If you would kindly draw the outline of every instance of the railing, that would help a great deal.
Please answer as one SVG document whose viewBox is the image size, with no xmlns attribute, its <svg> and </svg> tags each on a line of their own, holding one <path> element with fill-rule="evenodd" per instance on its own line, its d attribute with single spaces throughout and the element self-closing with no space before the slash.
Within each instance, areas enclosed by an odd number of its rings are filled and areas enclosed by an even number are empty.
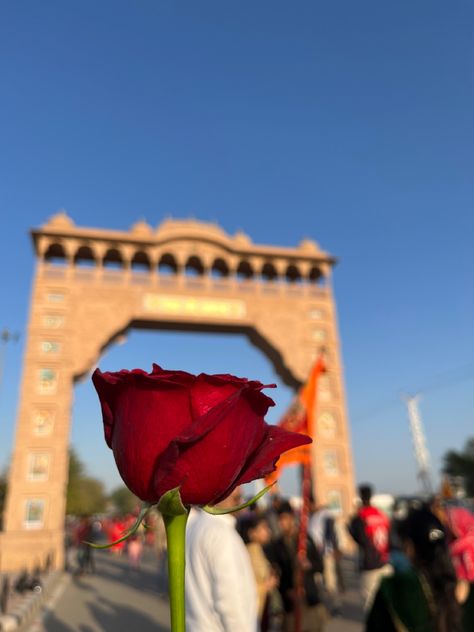
<svg viewBox="0 0 474 632">
<path fill-rule="evenodd" d="M 325 298 L 329 289 L 325 286 L 320 286 L 307 282 L 272 281 L 261 278 L 245 279 L 240 279 L 234 276 L 218 278 L 209 275 L 195 276 L 188 276 L 184 274 L 162 275 L 158 271 L 138 272 L 128 269 L 89 268 L 85 269 L 69 266 L 60 266 L 44 263 L 39 270 L 39 276 L 44 279 L 70 281 L 92 285 L 129 285 L 137 287 L 150 287 L 180 289 L 194 292 L 209 291 L 240 293 L 247 295 L 252 294 L 275 296 L 296 297 L 309 296 Z"/>
</svg>

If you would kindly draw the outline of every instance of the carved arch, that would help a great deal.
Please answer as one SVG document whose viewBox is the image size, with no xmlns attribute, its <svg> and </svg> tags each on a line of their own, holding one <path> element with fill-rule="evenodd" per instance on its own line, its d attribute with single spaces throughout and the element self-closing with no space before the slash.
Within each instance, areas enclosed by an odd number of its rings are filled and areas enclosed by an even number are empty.
<svg viewBox="0 0 474 632">
<path fill-rule="evenodd" d="M 63 244 L 59 241 L 57 242 L 52 242 L 47 248 L 44 254 L 44 260 L 53 263 L 59 263 L 67 261 L 67 257 L 66 250 Z"/>
<path fill-rule="evenodd" d="M 230 269 L 228 264 L 224 258 L 219 257 L 214 260 L 210 270 L 211 276 L 218 277 L 216 278 L 223 277 L 228 277 L 230 273 Z"/>
<path fill-rule="evenodd" d="M 116 267 L 125 268 L 125 262 L 121 251 L 117 248 L 112 246 L 107 249 L 103 258 L 102 263 L 104 267 L 109 267 L 118 268 Z"/>
<path fill-rule="evenodd" d="M 250 279 L 254 277 L 254 270 L 252 266 L 249 261 L 245 260 L 241 260 L 238 265 L 236 270 L 236 274 L 237 278 L 244 279 Z"/>
<path fill-rule="evenodd" d="M 323 272 L 319 266 L 312 266 L 309 272 L 308 277 L 309 282 L 313 284 L 319 284 L 324 283 L 325 279 Z"/>
<path fill-rule="evenodd" d="M 287 386 L 296 389 L 302 385 L 302 381 L 288 363 L 281 349 L 263 331 L 261 324 L 257 324 L 253 326 L 243 325 L 228 325 L 210 324 L 195 322 L 184 322 L 150 319 L 144 320 L 125 315 L 119 316 L 117 313 L 117 320 L 100 329 L 96 328 L 93 336 L 87 338 L 87 349 L 81 344 L 82 355 L 77 356 L 73 372 L 73 381 L 80 381 L 89 375 L 92 370 L 96 367 L 105 351 L 125 336 L 132 329 L 149 329 L 165 331 L 186 331 L 210 333 L 228 333 L 245 334 L 251 343 L 261 351 L 268 358 L 277 374 Z"/>
<path fill-rule="evenodd" d="M 200 257 L 196 255 L 190 255 L 187 260 L 184 269 L 185 275 L 194 276 L 202 276 L 204 273 L 204 266 Z"/>
<path fill-rule="evenodd" d="M 277 269 L 276 268 L 272 262 L 265 262 L 263 266 L 262 265 L 261 275 L 264 280 L 272 281 L 276 279 L 277 279 L 278 275 Z"/>
<path fill-rule="evenodd" d="M 83 244 L 77 248 L 73 260 L 75 265 L 91 265 L 95 266 L 97 263 L 97 258 L 93 250 L 89 245 Z"/>
<path fill-rule="evenodd" d="M 300 271 L 298 267 L 294 264 L 289 264 L 286 271 L 286 278 L 290 283 L 294 283 L 299 282 L 302 280 L 302 276 Z"/>
<path fill-rule="evenodd" d="M 177 274 L 178 270 L 178 265 L 175 256 L 171 252 L 167 252 L 162 254 L 159 260 L 158 265 L 158 270 L 160 274 L 164 275 Z"/>
<path fill-rule="evenodd" d="M 131 271 L 142 271 L 149 272 L 152 266 L 151 265 L 150 258 L 148 254 L 145 250 L 137 250 L 133 255 L 131 259 Z"/>
</svg>

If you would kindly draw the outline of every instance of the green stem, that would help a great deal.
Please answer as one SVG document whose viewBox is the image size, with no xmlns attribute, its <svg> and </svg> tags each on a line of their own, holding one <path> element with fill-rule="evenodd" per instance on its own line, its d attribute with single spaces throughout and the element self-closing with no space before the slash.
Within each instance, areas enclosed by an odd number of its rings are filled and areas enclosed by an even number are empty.
<svg viewBox="0 0 474 632">
<path fill-rule="evenodd" d="M 171 515 L 167 514 L 163 515 L 165 525 L 167 540 L 169 593 L 170 603 L 171 625 L 171 632 L 185 632 L 185 535 L 188 512 L 178 515 Z"/>
</svg>

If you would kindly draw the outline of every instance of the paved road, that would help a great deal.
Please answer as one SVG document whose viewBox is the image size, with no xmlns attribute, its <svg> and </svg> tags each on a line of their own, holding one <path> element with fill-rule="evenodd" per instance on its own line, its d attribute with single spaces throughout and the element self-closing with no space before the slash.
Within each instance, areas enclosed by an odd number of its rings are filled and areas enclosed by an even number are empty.
<svg viewBox="0 0 474 632">
<path fill-rule="evenodd" d="M 96 572 L 92 575 L 87 574 L 80 577 L 72 577 L 66 574 L 40 620 L 36 621 L 28 632 L 169 632 L 168 598 L 159 591 L 163 589 L 158 580 L 156 560 L 151 556 L 146 559 L 139 571 L 130 570 L 125 559 L 117 559 L 107 552 L 98 552 L 96 556 Z"/>
<path fill-rule="evenodd" d="M 131 571 L 128 567 L 126 560 L 113 558 L 110 553 L 100 552 L 97 556 L 97 567 L 95 575 L 87 575 L 77 578 L 65 575 L 40 618 L 35 622 L 28 632 L 169 632 L 168 600 L 157 577 L 157 564 L 153 556 L 146 559 L 140 571 Z M 360 609 L 355 590 L 349 590 L 345 598 L 343 616 L 330 622 L 327 632 L 362 632 Z M 349 583 L 353 584 L 354 580 L 349 573 Z"/>
<path fill-rule="evenodd" d="M 355 570 L 355 563 L 351 560 L 343 563 L 344 578 L 347 586 L 347 590 L 344 596 L 342 610 L 342 616 L 331 620 L 328 626 L 327 632 L 363 632 L 364 628 L 363 623 L 363 615 L 361 605 L 361 599 L 357 588 L 359 581 L 358 575 Z"/>
</svg>

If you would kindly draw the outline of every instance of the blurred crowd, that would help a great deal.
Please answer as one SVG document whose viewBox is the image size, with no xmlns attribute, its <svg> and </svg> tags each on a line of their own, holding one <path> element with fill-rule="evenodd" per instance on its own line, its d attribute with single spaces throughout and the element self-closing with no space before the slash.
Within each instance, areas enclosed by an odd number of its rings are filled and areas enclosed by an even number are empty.
<svg viewBox="0 0 474 632">
<path fill-rule="evenodd" d="M 151 513 L 134 534 L 125 539 L 121 538 L 129 531 L 136 521 L 138 513 L 138 507 L 136 513 L 130 513 L 123 516 L 119 515 L 108 517 L 95 517 L 85 516 L 69 519 L 66 525 L 66 569 L 77 576 L 95 573 L 95 560 L 94 553 L 96 547 L 105 548 L 114 556 L 126 558 L 130 569 L 139 570 L 144 551 L 148 550 L 158 559 L 162 559 L 166 548 L 166 542 L 163 522 L 158 513 Z"/>
<path fill-rule="evenodd" d="M 359 489 L 360 505 L 346 525 L 329 508 L 310 501 L 307 521 L 289 500 L 273 494 L 266 505 L 254 504 L 234 513 L 211 515 L 201 509 L 193 508 L 188 519 L 186 550 L 186 628 L 191 632 L 324 632 L 331 618 L 340 616 L 343 612 L 347 570 L 356 553 L 361 608 L 364 612 L 365 632 L 474 632 L 474 514 L 464 507 L 435 498 L 429 500 L 413 499 L 396 508 L 391 517 L 373 505 L 371 487 L 363 484 Z M 95 520 L 85 517 L 69 523 L 67 531 L 67 564 L 70 571 L 78 575 L 95 572 L 94 550 L 88 543 L 109 544 L 118 540 L 135 523 L 136 515 Z M 152 514 L 133 536 L 110 547 L 111 554 L 125 557 L 131 570 L 139 569 L 144 550 L 153 551 L 162 572 L 166 559 L 166 543 L 163 524 L 159 514 Z M 243 503 L 239 487 L 217 507 L 224 511 Z"/>
</svg>

